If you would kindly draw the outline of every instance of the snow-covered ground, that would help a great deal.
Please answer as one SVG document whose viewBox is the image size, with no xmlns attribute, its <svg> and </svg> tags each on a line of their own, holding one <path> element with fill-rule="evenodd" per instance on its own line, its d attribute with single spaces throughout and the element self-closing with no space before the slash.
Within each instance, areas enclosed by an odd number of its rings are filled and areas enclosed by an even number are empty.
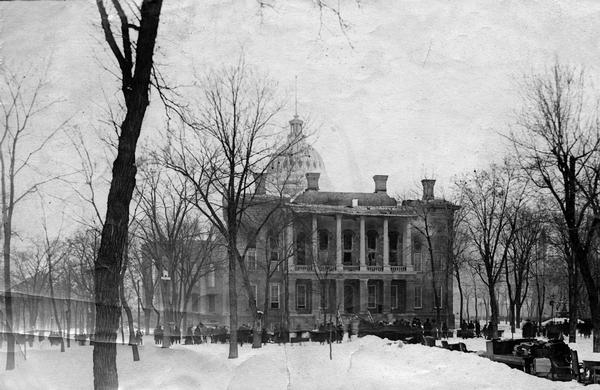
<svg viewBox="0 0 600 390">
<path fill-rule="evenodd" d="M 532 376 L 478 356 L 418 345 L 404 345 L 370 336 L 333 345 L 333 360 L 329 360 L 329 346 L 309 343 L 299 346 L 269 344 L 260 349 L 252 349 L 248 344 L 240 349 L 240 358 L 235 360 L 227 359 L 228 345 L 206 344 L 193 346 L 177 345 L 169 349 L 161 349 L 147 336 L 141 350 L 141 361 L 133 363 L 130 347 L 118 346 L 118 365 L 120 386 L 124 389 L 369 389 L 511 389 L 581 389 L 577 382 L 554 382 Z M 50 347 L 47 341 L 27 351 L 27 361 L 20 359 L 16 371 L 0 373 L 0 389 L 92 389 L 92 347 L 74 345 L 64 353 L 59 353 L 59 347 Z M 600 355 L 591 353 L 591 339 L 581 339 L 577 344 L 571 346 L 580 352 L 581 359 L 599 359 Z M 470 339 L 465 341 L 470 350 L 485 350 L 484 339 Z M 591 389 L 600 387 L 596 384 Z"/>
</svg>

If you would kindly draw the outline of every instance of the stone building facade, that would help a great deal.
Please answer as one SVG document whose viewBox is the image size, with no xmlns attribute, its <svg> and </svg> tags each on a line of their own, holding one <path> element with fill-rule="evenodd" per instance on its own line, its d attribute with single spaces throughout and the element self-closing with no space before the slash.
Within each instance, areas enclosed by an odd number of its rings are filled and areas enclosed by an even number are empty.
<svg viewBox="0 0 600 390">
<path fill-rule="evenodd" d="M 268 213 L 273 220 L 256 230 L 261 213 L 254 211 L 239 243 L 240 252 L 244 253 L 251 287 L 256 297 L 258 309 L 265 312 L 263 320 L 267 328 L 283 327 L 292 330 L 312 329 L 325 322 L 349 321 L 356 316 L 373 321 L 416 318 L 434 320 L 439 309 L 441 319 L 452 327 L 454 323 L 452 271 L 449 267 L 452 220 L 456 206 L 434 196 L 434 180 L 423 180 L 423 195 L 421 199 L 399 202 L 387 193 L 387 175 L 374 175 L 374 192 L 339 192 L 321 191 L 319 180 L 326 173 L 322 159 L 314 148 L 306 148 L 294 162 L 296 154 L 278 157 L 267 170 L 270 180 L 288 187 L 278 195 L 269 194 L 268 187 L 259 183 L 256 189 L 256 209 L 270 209 L 269 202 L 280 205 L 277 213 Z M 228 323 L 227 274 L 220 274 L 212 285 L 217 317 Z M 240 324 L 251 324 L 253 317 L 248 308 L 248 295 L 239 274 L 238 313 Z M 296 117 L 290 122 L 291 132 L 302 131 L 302 121 Z M 294 179 L 289 184 L 280 180 L 283 174 Z M 438 296 L 437 303 L 433 293 L 434 281 Z M 295 170 L 294 174 L 283 173 L 286 168 Z M 301 173 L 305 180 L 298 180 Z"/>
</svg>

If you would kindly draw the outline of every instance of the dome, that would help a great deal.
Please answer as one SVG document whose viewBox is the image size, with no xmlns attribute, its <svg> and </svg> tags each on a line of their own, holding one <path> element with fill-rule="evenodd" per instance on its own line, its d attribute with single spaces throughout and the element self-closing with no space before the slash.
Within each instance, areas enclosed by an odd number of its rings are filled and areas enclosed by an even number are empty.
<svg viewBox="0 0 600 390">
<path fill-rule="evenodd" d="M 281 191 L 286 195 L 292 196 L 301 192 L 307 188 L 306 173 L 312 172 L 316 172 L 320 173 L 320 187 L 326 189 L 330 189 L 330 184 L 327 176 L 323 159 L 316 149 L 309 144 L 302 132 L 303 121 L 296 115 L 290 122 L 290 133 L 288 136 L 289 143 L 295 143 L 286 150 L 277 152 L 278 156 L 273 160 L 267 170 L 267 181 L 274 187 L 273 190 L 278 192 Z"/>
</svg>

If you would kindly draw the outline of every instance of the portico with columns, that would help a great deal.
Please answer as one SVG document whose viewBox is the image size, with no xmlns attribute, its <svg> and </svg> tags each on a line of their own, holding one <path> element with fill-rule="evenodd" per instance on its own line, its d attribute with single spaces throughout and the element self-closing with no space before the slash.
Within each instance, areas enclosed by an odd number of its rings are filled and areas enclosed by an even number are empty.
<svg viewBox="0 0 600 390">
<path fill-rule="evenodd" d="M 428 303 L 422 301 L 428 287 L 424 282 L 424 268 L 414 269 L 413 237 L 417 234 L 414 225 L 419 216 L 413 207 L 398 203 L 386 194 L 387 175 L 374 175 L 375 192 L 371 193 L 360 193 L 320 192 L 318 188 L 319 174 L 308 172 L 307 177 L 308 188 L 290 203 L 294 221 L 293 227 L 289 227 L 287 237 L 289 245 L 295 245 L 296 252 L 302 255 L 289 260 L 290 275 L 299 278 L 311 278 L 316 281 L 310 294 L 313 315 L 310 319 L 318 322 L 328 315 L 342 315 L 353 314 L 370 316 L 374 319 L 385 320 L 418 316 L 427 310 Z M 323 286 L 326 281 L 332 290 L 326 292 Z M 423 254 L 417 253 L 420 260 Z M 298 304 L 292 300 L 291 305 Z"/>
<path fill-rule="evenodd" d="M 322 179 L 327 177 L 322 159 L 316 150 L 305 145 L 299 145 L 290 153 L 281 155 L 271 163 L 266 174 L 276 176 L 269 183 L 281 186 L 280 191 L 269 194 L 269 186 L 258 180 L 256 190 L 260 203 L 271 196 L 278 203 L 284 193 L 286 227 L 281 229 L 279 240 L 285 244 L 279 250 L 284 260 L 280 269 L 270 276 L 269 286 L 265 286 L 264 273 L 251 274 L 251 283 L 258 286 L 259 296 L 270 293 L 269 315 L 272 321 L 278 320 L 290 330 L 309 330 L 325 322 L 361 317 L 367 319 L 391 321 L 395 319 L 432 318 L 435 314 L 429 280 L 434 276 L 427 267 L 427 257 L 419 231 L 419 209 L 427 206 L 438 221 L 450 221 L 456 206 L 434 197 L 434 180 L 423 180 L 423 199 L 399 202 L 387 193 L 387 175 L 373 175 L 373 190 L 368 192 L 335 192 L 320 189 Z M 444 314 L 449 324 L 453 321 L 452 298 L 445 300 Z M 301 132 L 303 122 L 296 117 L 290 123 L 293 132 Z M 445 296 L 452 297 L 452 278 L 443 287 Z M 257 263 L 260 263 L 261 251 L 256 250 Z M 448 254 L 441 254 L 440 259 L 449 259 Z M 329 187 L 328 178 L 322 187 Z"/>
</svg>

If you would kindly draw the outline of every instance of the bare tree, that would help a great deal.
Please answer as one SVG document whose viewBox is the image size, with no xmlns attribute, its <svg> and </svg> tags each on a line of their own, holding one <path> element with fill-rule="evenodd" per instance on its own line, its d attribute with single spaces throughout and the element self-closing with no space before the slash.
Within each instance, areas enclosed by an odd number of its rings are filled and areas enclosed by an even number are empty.
<svg viewBox="0 0 600 390">
<path fill-rule="evenodd" d="M 37 322 L 40 311 L 40 300 L 34 297 L 41 297 L 46 290 L 48 281 L 47 267 L 43 257 L 37 255 L 32 249 L 27 250 L 18 252 L 14 254 L 16 258 L 13 279 L 16 285 L 23 292 L 32 297 L 25 302 L 28 314 L 29 324 L 29 328 L 37 328 Z"/>
<path fill-rule="evenodd" d="M 170 278 L 170 288 L 162 289 L 164 304 L 171 302 L 165 309 L 166 318 L 162 319 L 165 325 L 171 321 L 180 327 L 194 288 L 203 276 L 218 270 L 221 265 L 214 255 L 217 244 L 213 230 L 203 222 L 196 209 L 188 202 L 190 188 L 178 176 L 170 177 L 168 173 L 153 169 L 149 170 L 143 169 L 143 179 L 146 184 L 144 192 L 139 194 L 141 212 L 142 216 L 136 224 L 137 232 L 143 248 L 139 248 L 151 259 L 158 275 L 166 271 Z"/>
<path fill-rule="evenodd" d="M 600 299 L 597 279 L 593 277 L 593 263 L 590 256 L 593 245 L 594 232 L 600 227 L 600 220 L 591 214 L 598 215 L 594 207 L 600 181 L 600 129 L 596 103 L 590 101 L 586 93 L 586 85 L 583 71 L 563 65 L 557 62 L 547 72 L 533 75 L 526 79 L 523 86 L 524 107 L 519 116 L 518 125 L 510 135 L 521 164 L 535 185 L 550 195 L 557 211 L 562 217 L 567 239 L 566 261 L 568 265 L 570 318 L 572 338 L 577 320 L 576 301 L 578 267 L 587 290 L 594 329 L 594 352 L 600 352 Z"/>
<path fill-rule="evenodd" d="M 156 282 L 153 277 L 157 273 L 152 271 L 155 266 L 149 257 L 145 255 L 141 245 L 130 246 L 129 250 L 130 262 L 128 271 L 132 285 L 137 297 L 138 302 L 141 306 L 141 308 L 144 313 L 144 321 L 145 333 L 149 335 L 150 327 L 150 322 L 152 314 Z"/>
<path fill-rule="evenodd" d="M 459 187 L 464 195 L 464 207 L 466 208 L 469 236 L 477 254 L 472 265 L 486 286 L 488 291 L 491 314 L 490 330 L 492 337 L 496 337 L 499 317 L 499 308 L 496 294 L 497 286 L 503 275 L 504 265 L 508 257 L 509 247 L 502 243 L 512 241 L 514 234 L 511 222 L 516 216 L 516 212 L 522 207 L 524 200 L 524 186 L 519 182 L 516 169 L 506 163 L 500 166 L 494 164 L 487 170 L 474 172 L 465 179 L 458 183 Z"/>
<path fill-rule="evenodd" d="M 509 231 L 514 231 L 512 240 L 502 243 L 509 248 L 507 259 L 505 263 L 505 281 L 507 289 L 507 294 L 509 302 L 509 317 L 512 333 L 514 333 L 516 328 L 520 328 L 521 316 L 521 310 L 526 298 L 527 298 L 531 273 L 531 266 L 534 260 L 536 244 L 539 240 L 539 236 L 542 225 L 541 215 L 534 210 L 526 208 L 517 211 L 517 218 L 511 218 L 510 222 L 511 226 Z M 507 240 L 509 233 L 505 233 L 504 236 Z"/>
<path fill-rule="evenodd" d="M 57 306 L 55 290 L 55 281 L 58 275 L 54 273 L 55 267 L 61 269 L 64 267 L 56 267 L 67 258 L 68 248 L 60 239 L 60 232 L 55 238 L 50 239 L 47 225 L 47 221 L 43 203 L 41 201 L 41 206 L 43 214 L 42 225 L 44 233 L 44 238 L 43 245 L 38 250 L 38 256 L 42 256 L 47 266 L 48 274 L 48 280 L 51 302 L 55 320 L 61 342 L 61 352 L 65 352 L 65 343 L 59 313 Z"/>
<path fill-rule="evenodd" d="M 81 228 L 73 233 L 67 240 L 70 251 L 69 266 L 73 272 L 71 274 L 71 282 L 73 286 L 73 292 L 76 298 L 83 302 L 93 302 L 94 292 L 94 285 L 89 282 L 93 280 L 94 264 L 95 259 L 100 243 L 100 228 Z M 82 305 L 80 309 L 92 310 L 90 313 L 82 313 L 87 334 L 92 334 L 94 327 L 93 321 L 94 317 L 93 307 L 86 307 Z"/>
<path fill-rule="evenodd" d="M 191 188 L 189 201 L 208 219 L 222 237 L 227 249 L 230 310 L 230 341 L 229 358 L 237 358 L 237 290 L 236 271 L 238 267 L 243 278 L 243 284 L 248 294 L 250 309 L 255 318 L 253 329 L 258 332 L 260 320 L 255 297 L 250 284 L 243 254 L 246 250 L 237 246 L 242 245 L 240 231 L 250 208 L 255 208 L 262 202 L 270 210 L 253 230 L 258 232 L 283 201 L 282 197 L 262 201 L 253 190 L 257 183 L 256 179 L 262 177 L 270 163 L 278 156 L 286 152 L 303 134 L 283 140 L 279 149 L 274 144 L 279 131 L 273 124 L 274 118 L 282 106 L 276 102 L 273 82 L 253 76 L 248 68 L 242 63 L 211 74 L 203 82 L 203 98 L 199 104 L 200 111 L 194 115 L 190 113 L 184 119 L 185 126 L 179 133 L 171 132 L 171 144 L 163 152 L 162 163 L 182 176 Z"/>
<path fill-rule="evenodd" d="M 114 19 L 110 18 L 104 0 L 96 0 L 105 40 L 117 62 L 120 69 L 121 89 L 126 109 L 125 116 L 120 126 L 116 157 L 113 164 L 112 175 L 99 251 L 95 264 L 96 334 L 93 356 L 94 384 L 95 389 L 118 389 L 118 377 L 116 363 L 116 332 L 119 326 L 120 308 L 119 286 L 123 260 L 123 253 L 128 234 L 129 209 L 135 183 L 136 168 L 135 161 L 137 143 L 148 104 L 153 66 L 153 57 L 163 0 L 143 0 L 137 9 L 136 23 L 129 19 L 119 0 L 110 1 L 118 17 L 117 23 L 122 45 L 117 44 L 112 24 Z M 131 38 L 130 31 L 136 31 L 137 38 Z"/>
<path fill-rule="evenodd" d="M 444 246 L 451 244 L 453 223 L 451 220 L 446 223 L 442 222 L 443 217 L 451 216 L 456 207 L 450 206 L 445 202 L 441 203 L 433 199 L 430 200 L 416 201 L 411 201 L 411 205 L 415 206 L 418 219 L 413 225 L 415 229 L 424 239 L 429 260 L 429 268 L 431 271 L 431 285 L 433 292 L 434 304 L 434 308 L 436 312 L 436 324 L 441 325 L 442 298 L 440 294 L 441 289 L 444 285 L 448 271 L 451 259 L 443 258 L 443 254 L 448 252 Z"/>
<path fill-rule="evenodd" d="M 66 122 L 61 123 L 54 129 L 40 136 L 40 132 L 35 126 L 34 120 L 57 101 L 43 101 L 45 71 L 35 75 L 14 73 L 7 69 L 2 69 L 0 84 L 0 190 L 2 217 L 4 278 L 5 289 L 4 296 L 7 339 L 7 349 L 6 370 L 12 370 L 15 366 L 15 341 L 13 331 L 13 313 L 11 271 L 11 256 L 13 229 L 13 218 L 16 208 L 30 195 L 39 190 L 42 185 L 64 176 L 58 175 L 38 176 L 39 172 L 32 166 L 35 157 L 44 150 Z M 21 180 L 23 175 L 34 174 L 34 182 Z"/>
<path fill-rule="evenodd" d="M 451 257 L 449 260 L 449 271 L 456 280 L 459 293 L 460 304 L 459 315 L 459 323 L 462 323 L 464 316 L 464 296 L 462 275 L 468 264 L 468 251 L 469 245 L 468 228 L 465 222 L 466 215 L 465 208 L 461 207 L 462 203 L 462 193 L 457 198 L 453 203 L 459 206 L 455 211 L 451 222 L 452 226 L 448 239 L 448 243 L 449 253 Z"/>
</svg>

